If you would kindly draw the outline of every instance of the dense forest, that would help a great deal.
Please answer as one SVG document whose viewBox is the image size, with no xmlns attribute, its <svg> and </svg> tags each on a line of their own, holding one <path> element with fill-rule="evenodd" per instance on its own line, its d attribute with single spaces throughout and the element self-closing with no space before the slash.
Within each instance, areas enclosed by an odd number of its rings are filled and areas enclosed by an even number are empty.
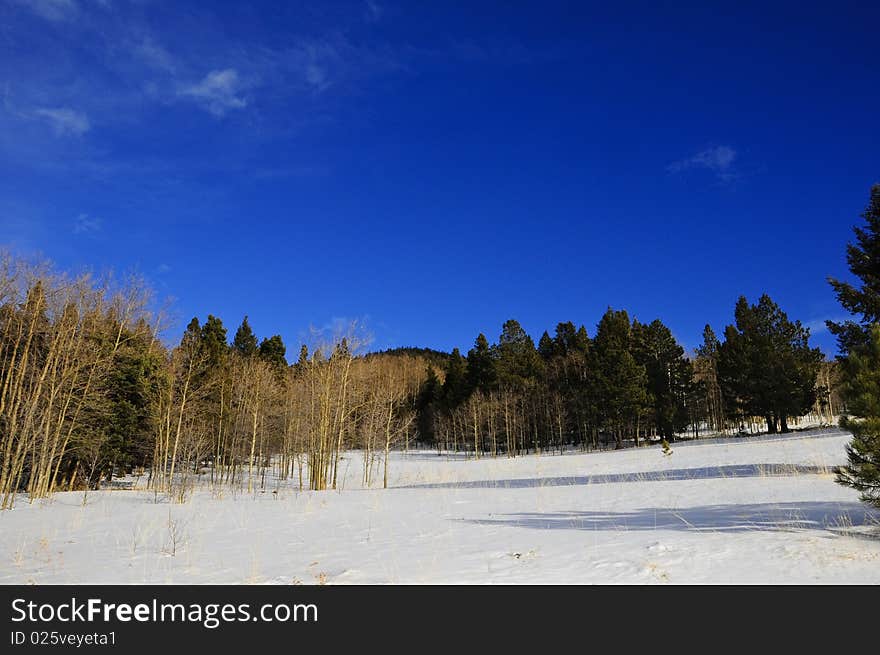
<svg viewBox="0 0 880 655">
<path fill-rule="evenodd" d="M 828 425 L 847 410 L 840 390 L 853 399 L 857 418 L 880 415 L 873 393 L 880 361 L 880 333 L 871 330 L 880 316 L 880 294 L 872 292 L 880 249 L 880 187 L 873 187 L 867 228 L 857 228 L 858 243 L 847 252 L 852 271 L 869 282 L 862 290 L 831 280 L 843 305 L 863 319 L 829 327 L 839 336 L 844 356 L 831 362 L 809 344 L 809 329 L 790 317 L 768 296 L 736 299 L 731 323 L 718 335 L 706 324 L 701 346 L 688 354 L 660 319 L 642 323 L 621 309 L 607 309 L 592 333 L 584 326 L 562 321 L 535 341 L 515 319 L 505 321 L 494 344 L 481 332 L 466 354 L 411 347 L 368 353 L 368 341 L 356 324 L 335 335 L 314 334 L 292 359 L 280 334 L 258 339 L 245 316 L 232 335 L 219 317 L 192 318 L 178 343 L 163 343 L 164 321 L 143 281 L 70 276 L 7 254 L 0 257 L 0 507 L 9 509 L 20 492 L 39 499 L 57 490 L 95 488 L 115 475 L 138 474 L 156 492 L 183 501 L 197 480 L 207 481 L 216 492 L 265 489 L 267 473 L 312 491 L 339 487 L 342 453 L 359 450 L 364 485 L 388 484 L 388 453 L 393 449 L 427 448 L 483 456 L 516 456 L 531 452 L 616 448 L 721 433 L 789 432 L 792 420 L 809 414 Z M 842 482 L 858 488 L 865 473 L 876 476 L 876 444 L 858 421 L 847 424 L 859 436 L 850 451 L 851 469 L 840 473 Z"/>
</svg>

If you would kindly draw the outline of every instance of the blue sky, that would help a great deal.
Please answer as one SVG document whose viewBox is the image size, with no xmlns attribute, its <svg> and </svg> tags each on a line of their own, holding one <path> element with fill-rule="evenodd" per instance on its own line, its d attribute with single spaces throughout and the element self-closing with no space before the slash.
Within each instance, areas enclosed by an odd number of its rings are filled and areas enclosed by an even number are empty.
<svg viewBox="0 0 880 655">
<path fill-rule="evenodd" d="M 494 341 L 504 320 L 516 317 L 535 338 L 565 319 L 586 324 L 591 335 L 605 307 L 625 308 L 642 321 L 660 317 L 687 347 L 697 346 L 705 322 L 722 332 L 738 295 L 770 294 L 791 316 L 815 327 L 813 343 L 835 352 L 821 320 L 842 315 L 825 277 L 848 277 L 843 252 L 880 172 L 878 5 L 862 4 L 677 3 L 439 2 L 194 3 L 141 0 L 0 0 L 0 241 L 21 254 L 41 253 L 65 269 L 138 270 L 174 302 L 178 333 L 191 316 L 219 315 L 232 332 L 246 313 L 259 336 L 282 333 L 293 357 L 309 328 L 357 318 L 366 322 L 377 348 L 410 345 L 466 350 L 481 331 Z"/>
</svg>

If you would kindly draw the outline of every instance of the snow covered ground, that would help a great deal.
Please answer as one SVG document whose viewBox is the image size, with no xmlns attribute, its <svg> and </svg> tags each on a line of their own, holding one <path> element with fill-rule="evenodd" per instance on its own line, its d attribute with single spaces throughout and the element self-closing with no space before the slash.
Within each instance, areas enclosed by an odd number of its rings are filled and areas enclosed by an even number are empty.
<svg viewBox="0 0 880 655">
<path fill-rule="evenodd" d="M 880 583 L 880 514 L 859 502 L 856 493 L 836 484 L 830 468 L 845 462 L 844 446 L 851 437 L 833 428 L 771 438 L 756 437 L 672 444 L 672 455 L 664 455 L 658 446 L 614 452 L 471 460 L 428 452 L 395 453 L 390 466 L 391 489 L 362 489 L 360 453 L 348 453 L 341 470 L 346 472 L 341 491 L 298 492 L 292 482 L 272 486 L 277 492 L 214 497 L 209 490 L 197 491 L 187 504 L 172 504 L 140 490 L 91 492 L 84 507 L 81 493 L 61 493 L 50 500 L 29 505 L 23 498 L 12 511 L 0 513 L 0 583 L 269 583 L 274 584 L 431 583 Z"/>
</svg>

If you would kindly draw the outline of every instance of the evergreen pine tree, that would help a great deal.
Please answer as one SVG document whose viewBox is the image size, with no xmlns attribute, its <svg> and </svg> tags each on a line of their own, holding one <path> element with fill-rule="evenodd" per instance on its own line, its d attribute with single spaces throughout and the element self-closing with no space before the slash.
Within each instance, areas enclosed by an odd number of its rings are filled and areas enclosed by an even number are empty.
<svg viewBox="0 0 880 655">
<path fill-rule="evenodd" d="M 442 394 L 442 386 L 433 367 L 429 364 L 426 370 L 426 377 L 420 388 L 416 403 L 416 422 L 419 441 L 426 444 L 434 444 L 436 440 L 434 430 L 435 417 Z"/>
<path fill-rule="evenodd" d="M 222 432 L 223 417 L 227 414 L 230 407 L 231 369 L 229 363 L 230 347 L 227 342 L 227 331 L 221 320 L 210 314 L 201 329 L 201 347 L 206 356 L 204 374 L 195 380 L 196 385 L 200 388 L 203 394 L 201 401 L 211 424 L 216 427 L 218 435 Z"/>
<path fill-rule="evenodd" d="M 215 370 L 220 368 L 224 365 L 229 347 L 227 343 L 227 331 L 223 324 L 221 319 L 209 314 L 205 324 L 201 327 L 201 339 L 203 347 L 208 355 L 208 367 Z"/>
<path fill-rule="evenodd" d="M 809 330 L 798 321 L 791 322 L 783 311 L 764 293 L 756 305 L 749 305 L 744 296 L 738 299 L 735 311 L 736 326 L 728 326 L 725 332 L 725 341 L 719 349 L 719 379 L 729 405 L 737 403 L 746 414 L 765 417 L 769 432 L 788 431 L 786 417 L 801 415 L 810 409 L 815 401 L 815 385 L 819 367 L 823 357 L 820 349 L 809 347 Z"/>
<path fill-rule="evenodd" d="M 541 374 L 543 368 L 541 359 L 531 338 L 516 320 L 510 319 L 504 323 L 497 347 L 497 368 L 499 381 L 502 386 L 513 389 L 521 389 L 531 386 Z"/>
<path fill-rule="evenodd" d="M 647 401 L 647 382 L 645 368 L 636 361 L 631 351 L 631 324 L 626 311 L 616 311 L 609 308 L 598 324 L 593 346 L 595 357 L 595 367 L 593 383 L 598 411 L 605 428 L 613 432 L 617 447 L 621 448 L 624 432 L 633 428 Z"/>
<path fill-rule="evenodd" d="M 308 365 L 309 359 L 309 353 L 308 348 L 306 344 L 302 344 L 300 349 L 299 354 L 297 361 L 294 366 L 295 371 L 297 375 L 302 375 L 305 371 Z"/>
<path fill-rule="evenodd" d="M 148 337 L 149 329 L 143 327 L 134 331 L 125 330 L 122 345 L 117 352 L 101 393 L 102 401 L 106 403 L 106 411 L 99 416 L 100 425 L 91 426 L 106 433 L 107 439 L 102 445 L 100 461 L 104 463 L 104 471 L 94 471 L 112 473 L 114 469 L 127 472 L 134 466 L 147 464 L 152 453 L 152 442 L 154 438 L 153 411 L 152 403 L 158 393 L 159 379 L 163 361 L 159 352 L 152 348 Z"/>
<path fill-rule="evenodd" d="M 545 429 L 556 433 L 557 440 L 561 441 L 563 432 L 585 441 L 592 436 L 590 428 L 593 424 L 593 396 L 588 384 L 590 340 L 584 327 L 576 328 L 572 322 L 559 322 L 555 329 L 555 337 L 550 339 L 545 331 L 537 348 L 544 364 L 539 386 L 545 391 L 545 397 L 537 399 L 544 407 L 546 419 L 556 424 Z"/>
<path fill-rule="evenodd" d="M 648 400 L 653 407 L 654 419 L 661 435 L 669 440 L 674 440 L 675 434 L 687 426 L 689 419 L 686 402 L 693 383 L 693 369 L 682 348 L 677 342 L 669 329 L 658 319 L 649 324 L 633 323 L 633 353 L 637 362 L 646 368 Z"/>
<path fill-rule="evenodd" d="M 547 331 L 545 331 L 540 338 L 538 346 L 538 352 L 545 362 L 550 361 L 554 356 L 556 352 L 554 342 L 549 335 Z"/>
<path fill-rule="evenodd" d="M 181 342 L 188 341 L 201 342 L 201 326 L 197 317 L 193 317 L 189 323 L 188 323 L 183 336 Z"/>
<path fill-rule="evenodd" d="M 858 490 L 864 502 L 880 507 L 880 322 L 869 327 L 867 343 L 853 349 L 843 361 L 845 383 L 844 388 L 848 401 L 849 412 L 856 418 L 841 417 L 841 427 L 853 433 L 853 439 L 846 447 L 848 465 L 838 469 L 836 478 L 838 483 Z"/>
<path fill-rule="evenodd" d="M 200 323 L 197 317 L 193 317 L 181 337 L 181 341 L 176 350 L 185 354 L 184 359 L 188 362 L 189 360 L 200 363 L 198 367 L 193 366 L 193 380 L 199 380 L 203 377 L 207 370 L 206 361 L 202 339 L 202 332 Z"/>
<path fill-rule="evenodd" d="M 826 320 L 826 325 L 831 333 L 837 336 L 840 351 L 845 355 L 852 349 L 868 343 L 870 325 L 880 322 L 880 184 L 874 184 L 870 191 L 869 203 L 861 216 L 865 221 L 865 225 L 853 228 L 856 236 L 856 242 L 847 245 L 846 256 L 849 269 L 861 282 L 860 287 L 832 278 L 828 278 L 841 305 L 850 313 L 858 316 L 858 322 L 850 320 L 840 323 Z"/>
<path fill-rule="evenodd" d="M 286 348 L 280 335 L 276 335 L 261 340 L 258 351 L 260 358 L 267 362 L 279 371 L 284 371 L 288 365 L 286 358 Z"/>
<path fill-rule="evenodd" d="M 590 346 L 590 339 L 585 326 L 581 325 L 578 329 L 574 341 L 574 347 L 578 352 L 587 353 Z"/>
<path fill-rule="evenodd" d="M 232 348 L 239 354 L 246 357 L 250 357 L 256 355 L 258 350 L 258 344 L 257 339 L 248 321 L 248 317 L 245 316 L 234 337 Z"/>
<path fill-rule="evenodd" d="M 720 342 L 709 324 L 706 324 L 702 333 L 703 339 L 701 345 L 696 348 L 696 353 L 698 357 L 703 357 L 710 361 L 717 362 L 718 352 L 720 346 Z"/>
<path fill-rule="evenodd" d="M 467 379 L 466 359 L 462 357 L 458 348 L 454 348 L 447 362 L 444 382 L 442 386 L 442 397 L 445 404 L 448 409 L 455 408 L 466 399 L 469 394 Z"/>
<path fill-rule="evenodd" d="M 578 332 L 572 322 L 561 322 L 556 325 L 554 343 L 555 351 L 562 356 L 566 356 L 578 347 Z"/>
<path fill-rule="evenodd" d="M 704 396 L 706 417 L 711 427 L 718 431 L 723 427 L 724 407 L 721 391 L 718 380 L 718 363 L 720 343 L 711 326 L 707 324 L 703 331 L 703 342 L 696 350 L 696 359 L 694 363 L 694 369 L 696 382 L 699 387 L 698 392 Z"/>
<path fill-rule="evenodd" d="M 845 398 L 852 418 L 841 417 L 841 426 L 853 433 L 853 438 L 846 448 L 848 464 L 837 471 L 837 483 L 859 490 L 862 500 L 880 508 L 880 183 L 871 187 L 869 203 L 862 215 L 867 224 L 854 228 L 856 242 L 847 245 L 847 260 L 850 270 L 862 282 L 859 287 L 831 278 L 830 282 L 842 306 L 851 313 L 858 316 L 858 322 L 850 320 L 840 324 L 827 322 L 829 330 L 837 336 L 841 354 L 840 359 Z"/>
<path fill-rule="evenodd" d="M 495 388 L 497 381 L 497 375 L 495 355 L 484 334 L 480 333 L 476 339 L 474 347 L 467 354 L 467 371 L 468 385 L 471 390 L 490 391 Z"/>
</svg>

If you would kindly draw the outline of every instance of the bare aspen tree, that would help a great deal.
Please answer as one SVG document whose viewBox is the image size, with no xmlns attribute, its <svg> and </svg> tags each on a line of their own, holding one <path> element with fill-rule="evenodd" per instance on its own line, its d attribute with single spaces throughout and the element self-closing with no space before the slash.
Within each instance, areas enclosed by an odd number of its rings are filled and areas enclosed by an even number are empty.
<svg viewBox="0 0 880 655">
<path fill-rule="evenodd" d="M 275 398 L 275 392 L 276 380 L 272 370 L 266 363 L 255 357 L 241 359 L 241 366 L 236 377 L 243 386 L 243 392 L 241 396 L 243 403 L 241 409 L 242 413 L 247 419 L 249 451 L 246 460 L 248 465 L 247 484 L 248 493 L 254 492 L 254 468 L 255 464 L 262 470 L 263 428 L 270 412 Z M 260 452 L 257 451 L 258 440 L 260 445 Z"/>
<path fill-rule="evenodd" d="M 388 488 L 389 459 L 391 447 L 398 442 L 402 435 L 406 434 L 415 419 L 414 400 L 418 388 L 407 375 L 408 371 L 405 366 L 401 377 L 396 377 L 392 371 L 386 379 L 386 398 L 387 406 L 384 433 L 383 484 L 383 488 Z"/>
<path fill-rule="evenodd" d="M 308 425 L 303 427 L 309 432 L 308 447 L 308 469 L 310 490 L 318 490 L 337 487 L 339 462 L 346 434 L 352 429 L 352 418 L 361 407 L 351 396 L 352 388 L 352 367 L 355 357 L 355 352 L 365 344 L 364 338 L 357 336 L 357 324 L 351 324 L 345 333 L 337 333 L 328 338 L 316 333 L 312 350 L 313 354 L 304 368 L 302 378 L 306 391 L 310 397 Z"/>
<path fill-rule="evenodd" d="M 190 480 L 190 466 L 198 462 L 199 456 L 208 451 L 212 437 L 212 429 L 200 403 L 209 388 L 205 382 L 205 374 L 208 357 L 200 343 L 198 333 L 191 325 L 185 333 L 179 346 L 174 349 L 167 361 L 163 382 L 158 391 L 156 400 L 159 416 L 154 453 L 152 483 L 156 493 L 172 493 L 175 499 L 182 502 L 185 498 Z"/>
<path fill-rule="evenodd" d="M 32 265 L 3 254 L 0 261 L 0 401 L 0 508 L 12 507 L 15 493 L 26 490 L 31 500 L 48 496 L 58 486 L 63 464 L 77 461 L 89 439 L 100 440 L 99 432 L 91 430 L 87 420 L 100 404 L 104 383 L 126 334 L 145 318 L 146 294 L 134 281 L 114 293 L 110 278 L 98 283 L 86 274 L 74 278 L 53 274 L 46 264 Z M 75 465 L 66 484 L 71 487 L 76 477 Z"/>
</svg>

